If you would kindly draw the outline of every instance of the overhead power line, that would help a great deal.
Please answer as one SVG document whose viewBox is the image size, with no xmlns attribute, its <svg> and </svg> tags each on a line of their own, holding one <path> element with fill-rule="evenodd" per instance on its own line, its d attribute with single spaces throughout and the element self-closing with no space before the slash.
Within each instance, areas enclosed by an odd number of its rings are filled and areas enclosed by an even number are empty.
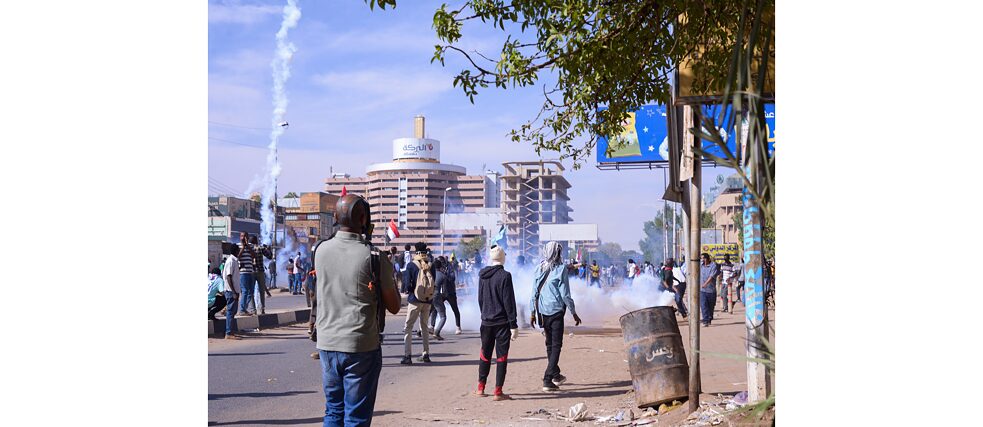
<svg viewBox="0 0 983 427">
<path fill-rule="evenodd" d="M 219 122 L 213 121 L 208 121 L 208 123 L 216 125 L 236 128 L 253 130 L 270 131 L 270 128 L 262 128 L 245 126 L 233 124 Z"/>
<path fill-rule="evenodd" d="M 265 149 L 268 147 L 262 146 L 257 146 L 238 142 L 219 138 L 213 137 L 208 137 L 209 140 L 212 140 L 246 147 L 260 149 Z"/>
</svg>

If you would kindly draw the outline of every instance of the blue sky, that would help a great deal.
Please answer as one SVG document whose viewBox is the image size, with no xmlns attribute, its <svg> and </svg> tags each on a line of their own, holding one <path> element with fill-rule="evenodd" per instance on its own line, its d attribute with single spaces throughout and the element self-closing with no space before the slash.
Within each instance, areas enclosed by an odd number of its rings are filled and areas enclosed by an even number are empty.
<svg viewBox="0 0 983 427">
<path fill-rule="evenodd" d="M 438 1 L 404 1 L 395 10 L 371 11 L 362 0 L 299 1 L 303 16 L 288 36 L 298 49 L 291 63 L 291 77 L 287 84 L 289 131 L 281 138 L 279 156 L 283 169 L 279 182 L 279 193 L 322 190 L 330 169 L 362 177 L 366 165 L 391 159 L 391 139 L 411 136 L 413 115 L 425 114 L 429 136 L 441 141 L 441 161 L 465 166 L 469 173 L 478 174 L 483 164 L 500 171 L 504 161 L 539 159 L 530 145 L 511 142 L 505 134 L 534 116 L 542 102 L 541 87 L 504 90 L 490 88 L 479 93 L 473 106 L 458 88 L 452 86 L 453 76 L 465 65 L 462 57 L 448 53 L 446 67 L 429 63 L 437 40 L 431 27 L 433 13 L 442 3 Z M 284 1 L 211 1 L 209 5 L 208 75 L 209 129 L 209 189 L 217 187 L 244 192 L 263 170 L 272 114 L 271 64 Z M 662 171 L 599 171 L 591 161 L 577 172 L 566 162 L 574 222 L 598 224 L 601 240 L 620 243 L 625 249 L 637 249 L 643 222 L 652 218 L 661 201 L 664 184 Z M 493 56 L 505 37 L 480 24 L 465 26 L 461 47 Z M 710 182 L 726 168 L 704 169 L 705 182 Z M 543 152 L 543 158 L 556 158 L 557 154 Z"/>
</svg>

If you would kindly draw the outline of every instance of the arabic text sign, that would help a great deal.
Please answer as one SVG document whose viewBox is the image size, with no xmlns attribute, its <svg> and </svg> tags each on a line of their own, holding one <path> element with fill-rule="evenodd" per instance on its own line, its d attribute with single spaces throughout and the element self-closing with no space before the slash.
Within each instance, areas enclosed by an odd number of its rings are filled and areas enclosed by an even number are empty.
<svg viewBox="0 0 983 427">
<path fill-rule="evenodd" d="M 738 246 L 735 242 L 734 244 L 701 244 L 701 253 L 708 253 L 715 262 L 720 263 L 724 261 L 724 255 L 730 255 L 731 262 L 734 262 L 738 261 Z"/>
<path fill-rule="evenodd" d="M 766 130 L 768 134 L 768 148 L 769 154 L 774 154 L 775 134 L 775 104 L 764 104 Z M 727 123 L 731 114 L 731 109 L 729 105 L 725 110 L 723 122 L 720 122 L 719 115 L 721 107 L 719 105 L 703 106 L 702 113 L 705 118 L 713 119 L 715 123 Z M 718 129 L 718 133 L 723 137 L 730 152 L 736 155 L 736 141 L 737 127 L 742 125 L 741 121 L 735 121 L 734 126 L 730 130 Z M 726 158 L 726 156 L 719 146 L 708 140 L 702 140 L 702 147 L 704 151 L 722 158 Z M 741 132 L 747 132 L 746 126 Z M 709 133 L 705 127 L 704 130 Z"/>
</svg>

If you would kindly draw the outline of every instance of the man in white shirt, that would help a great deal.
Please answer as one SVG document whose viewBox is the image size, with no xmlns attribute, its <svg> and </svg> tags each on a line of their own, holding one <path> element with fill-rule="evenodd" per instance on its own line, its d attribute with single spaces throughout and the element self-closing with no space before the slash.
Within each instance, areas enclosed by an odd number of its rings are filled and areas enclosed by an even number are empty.
<svg viewBox="0 0 983 427">
<path fill-rule="evenodd" d="M 239 296 L 240 286 L 240 282 L 239 262 L 233 250 L 226 260 L 222 274 L 225 282 L 224 293 L 227 302 L 226 309 L 226 324 L 225 339 L 236 340 L 241 338 L 233 333 L 238 332 L 234 318 L 237 312 L 237 301 Z"/>
<path fill-rule="evenodd" d="M 627 273 L 627 277 L 629 281 L 629 283 L 633 283 L 635 277 L 638 272 L 638 268 L 634 261 L 630 258 L 626 266 Z"/>
</svg>

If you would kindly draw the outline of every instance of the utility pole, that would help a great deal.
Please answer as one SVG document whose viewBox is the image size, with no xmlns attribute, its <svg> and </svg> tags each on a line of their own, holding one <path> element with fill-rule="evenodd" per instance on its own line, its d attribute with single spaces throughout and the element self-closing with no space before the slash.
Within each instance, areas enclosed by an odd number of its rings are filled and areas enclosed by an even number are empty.
<svg viewBox="0 0 983 427">
<path fill-rule="evenodd" d="M 678 246 L 679 246 L 677 230 L 677 205 L 674 203 L 672 211 L 672 256 L 674 260 L 678 259 Z"/>
<path fill-rule="evenodd" d="M 745 279 L 745 321 L 747 332 L 746 339 L 748 402 L 756 402 L 766 399 L 772 392 L 770 373 L 764 364 L 752 361 L 752 359 L 768 359 L 762 340 L 768 340 L 768 322 L 763 283 L 763 272 L 762 213 L 756 204 L 750 191 L 745 187 L 742 194 Z M 744 170 L 752 184 L 757 184 L 760 176 L 760 161 L 767 155 L 760 151 L 760 144 L 753 139 L 760 138 L 758 134 L 749 141 L 746 130 L 742 136 L 742 157 Z M 742 117 L 738 109 L 734 116 Z"/>
<path fill-rule="evenodd" d="M 688 400 L 690 413 L 699 410 L 699 396 L 701 391 L 700 370 L 700 330 L 699 326 L 700 312 L 699 300 L 700 284 L 699 256 L 700 244 L 700 214 L 702 210 L 701 203 L 701 157 L 693 152 L 693 147 L 698 140 L 697 136 L 690 131 L 699 120 L 693 107 L 685 105 L 683 117 L 683 162 L 693 162 L 682 169 L 693 169 L 684 189 L 684 198 L 687 202 L 685 206 L 689 233 L 687 240 L 687 279 L 690 304 L 689 321 L 690 340 L 689 369 L 689 393 Z"/>
</svg>

